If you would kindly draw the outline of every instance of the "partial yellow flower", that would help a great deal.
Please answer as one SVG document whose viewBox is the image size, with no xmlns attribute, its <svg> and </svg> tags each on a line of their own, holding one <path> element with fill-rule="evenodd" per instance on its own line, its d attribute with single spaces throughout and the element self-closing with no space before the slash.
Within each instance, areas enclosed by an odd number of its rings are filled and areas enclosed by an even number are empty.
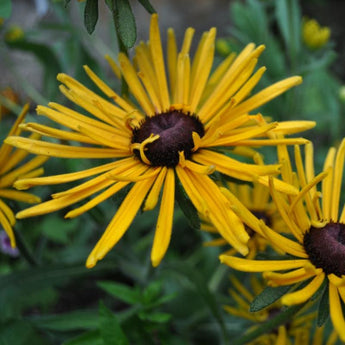
<svg viewBox="0 0 345 345">
<path fill-rule="evenodd" d="M 338 149 L 331 147 L 324 163 L 323 171 L 315 177 L 313 159 L 313 145 L 308 143 L 305 148 L 305 165 L 298 145 L 295 149 L 295 164 L 297 171 L 293 172 L 286 147 L 278 147 L 281 164 L 283 181 L 300 186 L 300 193 L 296 196 L 289 196 L 286 200 L 274 187 L 274 181 L 270 183 L 272 196 L 280 213 L 286 224 L 296 240 L 292 240 L 274 231 L 262 223 L 262 229 L 268 240 L 282 251 L 291 255 L 291 258 L 283 260 L 249 260 L 223 255 L 220 260 L 231 267 L 245 272 L 264 272 L 264 276 L 267 280 L 269 285 L 274 286 L 288 285 L 305 281 L 311 279 L 305 287 L 282 296 L 282 303 L 286 305 L 293 305 L 306 302 L 319 290 L 324 281 L 328 281 L 329 306 L 331 318 L 334 327 L 341 340 L 345 342 L 345 323 L 342 306 L 345 301 L 345 207 L 339 208 L 345 156 L 345 139 L 343 139 Z M 321 193 L 316 187 L 321 182 Z"/>
<path fill-rule="evenodd" d="M 89 201 L 66 214 L 66 218 L 72 218 L 80 215 L 112 196 L 128 185 L 133 184 L 130 191 L 87 260 L 86 267 L 92 267 L 107 254 L 126 232 L 140 207 L 145 211 L 155 208 L 162 192 L 161 203 L 151 255 L 152 264 L 156 266 L 160 263 L 169 245 L 173 221 L 175 197 L 175 184 L 180 183 L 197 210 L 207 216 L 222 236 L 239 252 L 245 255 L 248 251 L 247 244 L 249 237 L 241 221 L 230 208 L 229 202 L 209 175 L 215 171 L 246 181 L 256 180 L 268 186 L 268 176 L 279 173 L 279 165 L 262 166 L 243 163 L 223 153 L 224 147 L 272 145 L 287 143 L 305 143 L 306 139 L 298 138 L 278 140 L 267 138 L 268 134 L 278 129 L 286 134 L 290 133 L 291 127 L 280 128 L 280 123 L 263 124 L 261 114 L 250 115 L 249 112 L 302 82 L 300 77 L 291 77 L 275 84 L 248 98 L 248 96 L 259 81 L 266 68 L 260 68 L 253 74 L 259 56 L 265 47 L 249 44 L 236 59 L 229 57 L 211 73 L 213 63 L 216 29 L 212 29 L 203 35 L 193 59 L 188 55 L 195 29 L 187 28 L 182 48 L 178 53 L 173 29 L 168 30 L 168 51 L 166 64 L 164 59 L 159 30 L 157 14 L 152 14 L 149 41 L 136 47 L 133 64 L 125 54 L 119 53 L 121 74 L 127 83 L 133 102 L 118 95 L 88 67 L 84 67 L 87 74 L 108 100 L 84 86 L 70 76 L 59 74 L 60 89 L 67 98 L 84 109 L 87 116 L 56 103 L 50 103 L 49 107 L 39 106 L 36 112 L 71 130 L 61 130 L 31 122 L 23 127 L 27 130 L 64 141 L 79 142 L 83 145 L 62 144 L 11 136 L 6 142 L 34 153 L 65 158 L 110 158 L 109 163 L 89 169 L 67 174 L 33 179 L 25 179 L 15 184 L 18 189 L 25 189 L 35 185 L 57 184 L 85 179 L 89 179 L 74 188 L 51 195 L 53 199 L 18 213 L 17 218 L 31 217 L 56 211 L 97 194 Z M 297 189 L 276 179 L 279 189 L 292 194 L 297 193 Z M 306 129 L 314 126 L 314 122 L 304 123 L 294 122 L 293 131 Z M 164 66 L 168 66 L 169 80 Z"/>
<path fill-rule="evenodd" d="M 13 231 L 13 227 L 15 223 L 15 217 L 11 209 L 4 200 L 12 200 L 29 203 L 37 203 L 41 201 L 39 197 L 29 193 L 18 191 L 12 188 L 14 182 L 21 178 L 30 178 L 39 176 L 43 174 L 43 168 L 39 167 L 47 160 L 47 156 L 38 156 L 28 161 L 24 161 L 28 154 L 27 151 L 20 149 L 13 149 L 13 147 L 5 143 L 4 142 L 0 148 L 0 225 L 6 232 L 10 239 L 12 248 L 16 246 L 15 237 Z M 26 105 L 19 116 L 9 133 L 9 135 L 20 135 L 22 131 L 20 126 L 24 121 L 25 116 L 30 106 Z M 34 133 L 30 138 L 35 139 L 39 137 Z"/>
<path fill-rule="evenodd" d="M 329 27 L 321 27 L 319 23 L 314 19 L 307 19 L 307 18 L 303 20 L 302 30 L 303 36 L 303 40 L 306 46 L 310 48 L 311 49 L 318 49 L 323 47 L 329 41 L 330 37 L 331 31 Z"/>
<path fill-rule="evenodd" d="M 280 301 L 274 303 L 262 310 L 255 312 L 250 312 L 250 306 L 256 295 L 261 293 L 265 286 L 263 281 L 252 275 L 250 281 L 250 286 L 246 287 L 241 281 L 234 276 L 230 277 L 231 286 L 229 293 L 233 301 L 232 305 L 227 305 L 223 307 L 228 313 L 237 317 L 248 320 L 254 323 L 247 331 L 250 332 L 261 326 L 281 312 L 283 307 Z M 258 337 L 254 340 L 245 344 L 250 345 L 286 345 L 290 344 L 299 345 L 305 345 L 310 344 L 310 337 L 312 329 L 312 323 L 315 318 L 316 314 L 311 312 L 304 307 L 292 320 L 290 320 L 269 332 Z"/>
</svg>

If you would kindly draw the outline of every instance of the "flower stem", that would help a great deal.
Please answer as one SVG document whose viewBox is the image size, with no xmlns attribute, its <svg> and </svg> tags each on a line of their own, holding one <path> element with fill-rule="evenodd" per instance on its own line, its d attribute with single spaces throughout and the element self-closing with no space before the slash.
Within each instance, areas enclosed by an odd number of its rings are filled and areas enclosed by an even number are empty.
<svg viewBox="0 0 345 345">
<path fill-rule="evenodd" d="M 269 321 L 258 327 L 249 333 L 242 336 L 230 344 L 233 345 L 242 345 L 247 343 L 252 340 L 256 339 L 263 334 L 266 334 L 272 330 L 285 323 L 292 318 L 292 316 L 298 313 L 303 307 L 307 303 L 304 303 L 299 305 L 293 306 L 283 311 L 275 317 L 269 320 Z"/>
<path fill-rule="evenodd" d="M 16 240 L 17 246 L 21 254 L 30 265 L 34 267 L 39 265 L 38 261 L 36 259 L 33 255 L 26 242 L 19 232 L 17 230 L 13 229 Z"/>
</svg>

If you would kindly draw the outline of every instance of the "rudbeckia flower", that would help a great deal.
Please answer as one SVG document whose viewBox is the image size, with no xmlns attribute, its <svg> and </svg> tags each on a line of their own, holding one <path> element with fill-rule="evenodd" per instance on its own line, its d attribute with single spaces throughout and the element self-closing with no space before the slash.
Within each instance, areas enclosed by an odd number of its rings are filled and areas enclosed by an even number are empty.
<svg viewBox="0 0 345 345">
<path fill-rule="evenodd" d="M 15 137 L 8 138 L 6 142 L 34 153 L 65 158 L 110 158 L 111 162 L 93 168 L 72 173 L 35 179 L 26 179 L 15 184 L 18 189 L 25 189 L 35 185 L 57 184 L 84 179 L 88 180 L 73 188 L 52 195 L 52 200 L 19 212 L 17 218 L 31 217 L 56 211 L 99 193 L 83 205 L 67 213 L 66 219 L 78 216 L 114 195 L 129 184 L 133 185 L 99 241 L 87 259 L 86 267 L 92 267 L 109 252 L 125 233 L 141 206 L 144 211 L 153 209 L 157 204 L 162 190 L 161 204 L 151 255 L 152 265 L 157 266 L 161 261 L 169 245 L 171 235 L 175 197 L 175 184 L 179 182 L 198 211 L 206 215 L 226 240 L 242 254 L 248 253 L 247 242 L 249 237 L 241 221 L 232 211 L 227 200 L 219 190 L 216 184 L 208 175 L 215 171 L 246 181 L 256 180 L 268 186 L 268 175 L 278 174 L 279 165 L 261 166 L 243 163 L 224 154 L 223 147 L 274 145 L 288 142 L 293 143 L 306 142 L 301 138 L 274 140 L 266 138 L 268 132 L 288 133 L 310 128 L 315 123 L 303 122 L 293 122 L 289 125 L 276 123 L 263 124 L 261 114 L 249 115 L 249 112 L 301 82 L 301 77 L 292 77 L 277 83 L 248 98 L 247 97 L 264 73 L 265 68 L 260 68 L 253 74 L 259 56 L 265 47 L 249 44 L 234 60 L 231 55 L 210 75 L 213 62 L 216 29 L 212 29 L 203 35 L 192 62 L 189 53 L 194 29 L 187 29 L 181 50 L 178 54 L 173 30 L 168 30 L 168 55 L 165 63 L 158 24 L 158 14 L 152 14 L 149 42 L 138 45 L 133 64 L 125 54 L 120 53 L 118 57 L 122 76 L 127 83 L 132 99 L 123 98 L 116 93 L 85 65 L 85 71 L 97 87 L 104 93 L 108 100 L 95 93 L 68 75 L 59 74 L 58 79 L 62 84 L 60 89 L 67 98 L 85 110 L 86 115 L 56 103 L 50 103 L 48 107 L 39 105 L 36 112 L 71 130 L 58 129 L 35 123 L 26 124 L 24 129 L 60 140 L 78 142 L 83 145 L 72 145 Z M 296 189 L 276 179 L 277 186 L 288 193 L 295 193 Z M 165 64 L 167 64 L 169 77 L 168 81 Z"/>
<path fill-rule="evenodd" d="M 330 315 L 333 325 L 341 340 L 345 342 L 345 323 L 342 306 L 345 301 L 345 207 L 340 211 L 339 207 L 343 174 L 345 151 L 345 139 L 343 139 L 338 149 L 332 148 L 328 151 L 322 172 L 316 176 L 314 175 L 313 154 L 313 148 L 311 144 L 306 145 L 304 166 L 299 147 L 295 146 L 295 162 L 297 169 L 297 179 L 299 183 L 300 191 L 297 196 L 289 196 L 288 200 L 282 197 L 274 188 L 274 182 L 271 183 L 271 193 L 279 211 L 295 240 L 290 239 L 281 234 L 275 232 L 262 223 L 262 229 L 268 240 L 282 251 L 291 255 L 291 259 L 277 260 L 247 260 L 224 255 L 219 258 L 222 262 L 238 270 L 249 272 L 263 272 L 268 284 L 272 286 L 280 286 L 303 282 L 307 282 L 305 286 L 287 294 L 282 297 L 282 303 L 289 306 L 308 302 L 326 280 L 328 284 L 329 306 Z M 296 176 L 293 172 L 287 151 L 282 148 L 280 154 L 282 164 L 283 180 L 293 183 Z M 322 181 L 321 194 L 317 189 L 317 184 Z"/>
<path fill-rule="evenodd" d="M 29 203 L 37 203 L 41 201 L 40 198 L 30 193 L 22 192 L 12 188 L 13 183 L 20 178 L 30 178 L 42 175 L 44 169 L 39 167 L 47 160 L 47 156 L 38 156 L 28 161 L 24 161 L 28 154 L 27 151 L 20 149 L 13 149 L 13 147 L 5 143 L 4 142 L 0 148 L 0 225 L 6 232 L 10 240 L 10 243 L 13 249 L 16 245 L 15 237 L 13 231 L 13 227 L 15 223 L 15 217 L 13 212 L 9 206 L 5 202 L 5 200 L 11 200 Z M 25 116 L 29 108 L 26 104 L 9 133 L 9 135 L 20 135 L 21 131 L 19 127 L 21 123 L 23 123 Z M 38 134 L 33 134 L 31 138 L 33 139 L 38 138 Z"/>
</svg>

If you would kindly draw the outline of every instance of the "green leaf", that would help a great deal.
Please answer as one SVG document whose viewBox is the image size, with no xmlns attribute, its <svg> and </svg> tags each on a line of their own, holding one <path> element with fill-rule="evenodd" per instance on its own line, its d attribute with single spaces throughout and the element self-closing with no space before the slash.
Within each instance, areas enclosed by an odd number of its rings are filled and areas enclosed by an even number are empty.
<svg viewBox="0 0 345 345">
<path fill-rule="evenodd" d="M 103 339 L 101 337 L 100 333 L 97 329 L 96 331 L 90 331 L 82 334 L 82 335 L 75 337 L 70 340 L 65 341 L 62 345 L 104 345 Z"/>
<path fill-rule="evenodd" d="M 25 304 L 26 299 L 34 292 L 42 291 L 50 287 L 60 286 L 69 281 L 72 277 L 75 278 L 86 276 L 90 277 L 101 271 L 113 269 L 114 262 L 109 262 L 107 263 L 101 263 L 91 270 L 86 269 L 83 265 L 55 265 L 43 267 L 37 267 L 28 269 L 5 275 L 0 277 L 0 302 L 1 308 L 0 319 L 4 319 L 14 315 L 16 311 L 21 305 Z"/>
<path fill-rule="evenodd" d="M 165 323 L 169 321 L 171 319 L 172 315 L 167 313 L 157 312 L 140 312 L 138 315 L 141 320 L 148 321 L 156 323 Z"/>
<path fill-rule="evenodd" d="M 150 0 L 138 0 L 141 5 L 151 14 L 156 13 L 156 11 L 153 7 L 149 1 Z"/>
<path fill-rule="evenodd" d="M 95 317 L 95 311 L 90 311 L 78 310 L 75 311 L 53 315 L 45 315 L 32 317 L 29 319 L 31 323 L 35 325 L 37 328 L 41 329 L 57 331 L 85 330 L 95 329 L 98 328 L 98 321 Z"/>
<path fill-rule="evenodd" d="M 4 18 L 5 19 L 10 17 L 12 10 L 12 4 L 11 0 L 1 0 L 0 3 L 0 18 Z"/>
<path fill-rule="evenodd" d="M 180 208 L 185 216 L 190 226 L 194 229 L 199 230 L 200 228 L 200 220 L 196 209 L 193 204 L 187 196 L 177 180 L 176 179 L 175 188 L 175 196 Z"/>
<path fill-rule="evenodd" d="M 99 306 L 99 320 L 100 332 L 105 345 L 129 345 L 129 342 L 120 325 L 118 321 L 116 316 L 101 302 Z"/>
<path fill-rule="evenodd" d="M 0 345 L 22 345 L 33 344 L 37 345 L 46 344 L 45 342 L 43 343 L 41 338 L 29 322 L 25 320 L 17 320 L 4 324 L 0 326 Z"/>
<path fill-rule="evenodd" d="M 112 296 L 117 298 L 129 304 L 133 305 L 141 302 L 141 296 L 140 292 L 136 289 L 135 288 L 131 288 L 123 284 L 111 282 L 112 281 L 101 281 L 96 284 L 105 291 Z"/>
<path fill-rule="evenodd" d="M 136 26 L 135 18 L 128 0 L 113 0 L 115 7 L 113 12 L 114 16 L 116 29 L 120 38 L 122 42 L 126 48 L 131 48 L 135 43 L 137 37 Z"/>
<path fill-rule="evenodd" d="M 98 19 L 98 0 L 87 0 L 86 3 L 84 11 L 84 24 L 86 29 L 89 34 L 92 34 L 95 29 Z"/>
<path fill-rule="evenodd" d="M 290 57 L 292 64 L 296 65 L 297 59 L 301 49 L 301 24 L 302 22 L 301 11 L 297 0 L 276 0 L 276 11 L 277 23 L 279 27 L 283 37 L 287 51 Z"/>
<path fill-rule="evenodd" d="M 62 244 L 67 244 L 69 241 L 69 235 L 73 230 L 77 229 L 79 223 L 78 219 L 67 220 L 60 217 L 56 215 L 50 215 L 52 216 L 44 218 L 44 219 L 40 225 L 41 230 L 42 229 L 41 233 L 45 235 L 49 239 L 55 242 Z"/>
<path fill-rule="evenodd" d="M 196 269 L 186 262 L 182 264 L 167 264 L 165 267 L 171 270 L 175 273 L 181 274 L 184 278 L 189 280 L 194 286 L 196 291 L 201 297 L 204 300 L 212 315 L 217 321 L 223 334 L 224 338 L 226 338 L 226 334 L 225 327 L 221 311 L 218 304 L 214 294 L 210 290 L 208 286 L 208 282 L 205 276 L 203 275 Z"/>
<path fill-rule="evenodd" d="M 252 312 L 256 312 L 261 310 L 272 304 L 284 295 L 291 288 L 291 284 L 287 286 L 271 287 L 267 286 L 260 294 L 255 297 L 250 306 L 250 311 Z"/>
<path fill-rule="evenodd" d="M 69 4 L 71 0 L 65 0 L 64 5 L 64 6 L 66 9 Z"/>
<path fill-rule="evenodd" d="M 158 298 L 162 291 L 162 282 L 158 281 L 154 281 L 144 290 L 143 295 L 143 302 L 144 304 L 148 304 L 155 301 Z"/>
<path fill-rule="evenodd" d="M 330 311 L 329 308 L 329 288 L 328 279 L 326 285 L 324 289 L 318 305 L 317 325 L 319 327 L 321 327 L 327 320 L 329 316 Z"/>
</svg>

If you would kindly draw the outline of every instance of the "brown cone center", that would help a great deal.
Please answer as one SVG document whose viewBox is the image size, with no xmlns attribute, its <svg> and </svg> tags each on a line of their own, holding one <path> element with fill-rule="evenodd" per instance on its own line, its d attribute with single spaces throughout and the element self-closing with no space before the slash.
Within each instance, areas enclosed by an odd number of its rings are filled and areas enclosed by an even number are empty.
<svg viewBox="0 0 345 345">
<path fill-rule="evenodd" d="M 173 167 L 177 165 L 179 161 L 179 152 L 183 151 L 186 159 L 191 157 L 194 144 L 192 134 L 195 131 L 201 138 L 204 134 L 204 129 L 203 125 L 196 115 L 186 114 L 180 111 L 175 110 L 156 115 L 151 117 L 147 117 L 141 125 L 133 130 L 132 143 L 141 143 L 152 135 L 159 135 L 159 138 L 153 142 L 146 145 L 144 153 L 146 157 L 150 162 L 152 166 L 162 166 Z M 141 160 L 139 149 L 134 149 L 134 154 Z"/>
<path fill-rule="evenodd" d="M 318 268 L 322 268 L 326 274 L 333 274 L 340 276 L 345 274 L 345 224 L 339 223 L 329 223 L 322 228 L 311 227 L 304 237 L 304 247 L 308 255 L 311 262 Z"/>
</svg>

